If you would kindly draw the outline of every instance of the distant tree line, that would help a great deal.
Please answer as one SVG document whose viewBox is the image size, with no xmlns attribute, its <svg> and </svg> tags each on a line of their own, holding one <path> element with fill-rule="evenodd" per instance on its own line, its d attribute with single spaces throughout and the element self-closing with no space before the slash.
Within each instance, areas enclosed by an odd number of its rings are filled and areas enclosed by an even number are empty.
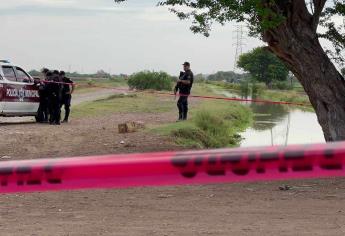
<svg viewBox="0 0 345 236">
<path fill-rule="evenodd" d="M 110 75 L 112 74 L 106 72 L 103 70 L 99 70 L 95 73 L 87 74 L 83 74 L 76 72 L 66 72 L 66 76 L 68 77 L 77 78 L 96 78 L 94 79 L 101 78 L 112 78 L 117 77 L 126 78 L 129 76 L 125 74 L 114 75 Z M 42 74 L 40 71 L 34 69 L 28 72 L 31 76 L 35 77 L 39 77 L 43 75 Z"/>
<path fill-rule="evenodd" d="M 248 78 L 248 73 L 244 74 L 234 73 L 236 72 L 230 71 L 220 71 L 213 74 L 211 74 L 207 76 L 207 80 L 212 81 L 220 81 L 232 83 L 239 83 L 247 78 Z"/>
</svg>

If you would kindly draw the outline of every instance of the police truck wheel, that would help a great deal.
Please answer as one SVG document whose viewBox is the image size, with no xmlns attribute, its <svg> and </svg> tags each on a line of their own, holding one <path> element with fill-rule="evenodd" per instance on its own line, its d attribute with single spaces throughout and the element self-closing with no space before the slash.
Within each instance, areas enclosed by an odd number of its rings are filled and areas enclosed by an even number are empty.
<svg viewBox="0 0 345 236">
<path fill-rule="evenodd" d="M 41 122 L 38 116 L 36 114 L 35 119 L 35 120 L 38 124 L 39 123 Z"/>
</svg>

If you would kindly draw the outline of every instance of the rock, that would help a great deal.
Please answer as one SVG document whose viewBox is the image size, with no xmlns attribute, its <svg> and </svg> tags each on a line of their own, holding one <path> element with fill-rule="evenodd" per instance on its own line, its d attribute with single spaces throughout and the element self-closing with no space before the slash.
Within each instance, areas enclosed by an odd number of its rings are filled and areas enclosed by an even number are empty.
<svg viewBox="0 0 345 236">
<path fill-rule="evenodd" d="M 291 189 L 292 187 L 288 185 L 282 185 L 284 186 L 279 186 L 279 190 L 284 191 L 292 190 Z"/>
<path fill-rule="evenodd" d="M 158 198 L 164 199 L 173 197 L 173 195 L 165 194 L 161 194 L 157 196 L 159 197 Z"/>
<path fill-rule="evenodd" d="M 121 141 L 120 144 L 125 144 L 125 141 Z"/>
<path fill-rule="evenodd" d="M 126 124 L 119 124 L 118 127 L 118 132 L 121 133 L 127 133 L 127 128 Z"/>
<path fill-rule="evenodd" d="M 134 144 L 127 144 L 123 147 L 131 148 L 132 147 L 136 147 L 136 145 Z"/>
<path fill-rule="evenodd" d="M 11 159 L 13 157 L 9 156 L 2 156 L 0 159 Z"/>
<path fill-rule="evenodd" d="M 119 133 L 130 133 L 135 132 L 140 129 L 144 129 L 145 127 L 144 123 L 140 121 L 136 122 L 129 122 L 123 123 L 118 125 L 118 129 Z"/>
</svg>

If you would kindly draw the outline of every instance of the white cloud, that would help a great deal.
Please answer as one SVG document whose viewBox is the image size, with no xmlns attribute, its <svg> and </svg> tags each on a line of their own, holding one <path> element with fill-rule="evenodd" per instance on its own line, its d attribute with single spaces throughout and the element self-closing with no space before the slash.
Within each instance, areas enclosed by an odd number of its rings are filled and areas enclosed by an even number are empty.
<svg viewBox="0 0 345 236">
<path fill-rule="evenodd" d="M 68 6 L 78 3 L 74 0 L 12 0 L 6 2 L 8 3 L 0 5 L 0 8 L 13 8 L 18 7 L 31 5 L 32 6 L 44 6 L 42 5 L 49 6 Z"/>
<path fill-rule="evenodd" d="M 0 17 L 2 33 L 0 40 L 0 45 L 7 45 L 0 48 L 0 57 L 8 59 L 24 66 L 29 69 L 46 67 L 68 70 L 69 66 L 73 70 L 87 72 L 94 72 L 99 69 L 109 70 L 113 73 L 130 73 L 145 69 L 163 70 L 172 73 L 176 73 L 180 70 L 181 62 L 188 60 L 192 63 L 195 73 L 211 73 L 220 70 L 233 70 L 235 50 L 233 36 L 233 28 L 231 23 L 223 27 L 215 26 L 209 38 L 194 34 L 189 30 L 190 22 L 186 21 L 181 21 L 165 7 L 155 7 L 155 1 L 132 0 L 124 4 L 114 4 L 113 0 L 12 0 L 0 5 Z M 246 43 L 245 52 L 262 44 L 258 39 L 248 39 Z"/>
</svg>

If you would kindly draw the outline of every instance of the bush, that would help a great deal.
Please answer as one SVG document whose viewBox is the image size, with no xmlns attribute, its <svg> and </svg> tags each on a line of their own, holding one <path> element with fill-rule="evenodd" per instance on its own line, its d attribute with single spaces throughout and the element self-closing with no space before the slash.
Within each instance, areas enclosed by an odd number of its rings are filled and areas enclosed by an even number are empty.
<svg viewBox="0 0 345 236">
<path fill-rule="evenodd" d="M 285 90 L 289 90 L 293 89 L 293 86 L 291 86 L 291 83 L 287 81 L 273 81 L 271 87 L 272 89 Z"/>
<path fill-rule="evenodd" d="M 190 147 L 195 148 L 205 148 L 209 138 L 206 133 L 199 128 L 195 127 L 184 127 L 186 128 L 182 128 L 175 130 L 174 130 L 170 133 L 176 138 L 176 142 L 181 145 Z"/>
<path fill-rule="evenodd" d="M 206 135 L 208 138 L 205 143 L 204 142 L 205 147 L 212 147 L 216 148 L 228 146 L 230 142 L 230 124 L 223 119 L 218 116 L 214 115 L 213 115 L 209 112 L 205 111 L 201 111 L 196 114 L 195 118 L 195 122 L 196 126 L 206 133 Z"/>
<path fill-rule="evenodd" d="M 199 111 L 195 116 L 193 120 L 194 121 L 194 125 L 190 127 L 185 127 L 172 131 L 172 135 L 177 138 L 177 143 L 189 146 L 195 148 L 218 148 L 237 145 L 242 137 L 232 131 L 231 126 L 231 122 L 224 117 L 219 114 L 213 114 L 208 111 Z M 238 118 L 231 117 L 232 120 L 236 120 Z"/>
<path fill-rule="evenodd" d="M 250 89 L 249 82 L 245 80 L 246 81 L 242 81 L 240 84 L 240 88 L 241 96 L 246 97 L 248 97 L 250 94 Z"/>
<path fill-rule="evenodd" d="M 172 90 L 173 80 L 171 76 L 164 72 L 156 72 L 145 71 L 137 73 L 136 73 L 130 76 L 129 80 L 128 78 L 128 83 L 129 87 L 133 89 L 133 88 L 142 90 L 151 89 L 160 91 L 163 90 Z"/>
<path fill-rule="evenodd" d="M 89 79 L 87 83 L 89 87 L 90 86 L 95 86 L 95 82 L 93 80 Z"/>
<path fill-rule="evenodd" d="M 252 97 L 254 98 L 259 96 L 263 93 L 266 88 L 264 85 L 254 82 L 253 81 L 252 88 Z"/>
</svg>

